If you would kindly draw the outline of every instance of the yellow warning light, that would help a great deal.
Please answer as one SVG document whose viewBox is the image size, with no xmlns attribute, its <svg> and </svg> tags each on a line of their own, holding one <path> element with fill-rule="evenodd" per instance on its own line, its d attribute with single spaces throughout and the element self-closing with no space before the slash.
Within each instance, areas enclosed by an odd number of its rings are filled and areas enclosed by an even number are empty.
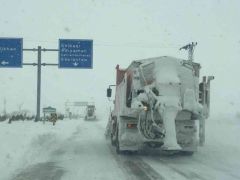
<svg viewBox="0 0 240 180">
<path fill-rule="evenodd" d="M 147 111 L 148 109 L 148 107 L 147 106 L 143 106 L 144 111 Z"/>
</svg>

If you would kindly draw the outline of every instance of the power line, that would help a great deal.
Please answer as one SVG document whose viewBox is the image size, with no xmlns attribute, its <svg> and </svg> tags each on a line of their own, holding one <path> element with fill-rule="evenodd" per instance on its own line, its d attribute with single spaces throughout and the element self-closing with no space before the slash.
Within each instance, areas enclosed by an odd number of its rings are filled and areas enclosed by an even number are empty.
<svg viewBox="0 0 240 180">
<path fill-rule="evenodd" d="M 179 45 L 161 44 L 159 44 L 148 42 L 141 43 L 137 42 L 132 42 L 120 43 L 104 42 L 98 41 L 94 41 L 94 46 L 99 46 L 112 47 L 116 47 L 133 48 L 156 48 L 171 49 L 175 49 L 179 47 Z M 58 43 L 58 40 L 34 40 L 26 38 L 26 42 L 44 43 Z"/>
</svg>

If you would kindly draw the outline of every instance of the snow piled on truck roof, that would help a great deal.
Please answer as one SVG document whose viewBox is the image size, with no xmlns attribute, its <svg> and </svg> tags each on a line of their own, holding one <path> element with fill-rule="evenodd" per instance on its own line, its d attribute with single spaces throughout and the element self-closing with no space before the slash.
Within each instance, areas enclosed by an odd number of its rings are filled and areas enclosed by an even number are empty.
<svg viewBox="0 0 240 180">
<path fill-rule="evenodd" d="M 142 63 L 140 64 L 152 61 L 153 63 L 153 61 L 157 61 L 168 60 L 169 61 L 170 60 L 179 61 L 179 62 L 185 59 L 182 59 L 170 56 L 157 56 L 159 57 L 145 58 L 147 59 L 136 60 L 133 62 Z"/>
<path fill-rule="evenodd" d="M 176 59 L 167 59 L 167 63 L 166 61 L 159 61 L 155 62 L 155 67 L 154 72 L 155 70 L 156 78 L 157 82 L 162 83 L 170 83 L 168 82 L 175 83 L 180 83 L 177 67 L 181 64 L 177 62 Z"/>
</svg>

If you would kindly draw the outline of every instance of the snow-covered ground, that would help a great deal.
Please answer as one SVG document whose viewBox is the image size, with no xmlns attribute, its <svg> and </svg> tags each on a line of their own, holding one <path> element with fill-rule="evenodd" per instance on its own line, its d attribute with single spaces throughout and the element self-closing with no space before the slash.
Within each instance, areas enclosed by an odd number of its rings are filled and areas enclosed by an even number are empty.
<svg viewBox="0 0 240 180">
<path fill-rule="evenodd" d="M 200 150 L 192 156 L 184 156 L 176 155 L 170 156 L 164 155 L 153 149 L 150 154 L 141 151 L 138 155 L 116 155 L 115 150 L 104 136 L 105 126 L 108 120 L 102 119 L 97 121 L 71 120 L 58 121 L 55 127 L 48 122 L 45 124 L 28 121 L 21 121 L 10 124 L 3 122 L 0 123 L 0 139 L 1 143 L 0 154 L 0 180 L 34 180 L 61 179 L 65 180 L 84 179 L 167 179 L 201 179 L 205 180 L 210 179 L 224 180 L 233 179 L 240 179 L 240 145 L 239 141 L 240 137 L 240 118 L 236 116 L 222 115 L 210 118 L 206 123 L 207 128 L 206 145 L 198 149 Z"/>
<path fill-rule="evenodd" d="M 105 140 L 104 131 L 105 122 L 99 121 L 85 121 L 82 119 L 77 120 L 70 120 L 58 121 L 55 127 L 49 122 L 44 124 L 27 121 L 21 121 L 10 124 L 3 122 L 0 125 L 0 139 L 1 143 L 0 158 L 0 180 L 11 179 L 30 179 L 59 179 L 56 177 L 60 176 L 64 179 L 77 179 L 80 177 L 84 179 L 122 179 L 124 174 L 118 166 L 117 162 L 112 158 L 107 141 Z M 50 178 L 46 178 L 46 172 L 47 173 L 52 174 Z M 41 171 L 45 173 L 44 175 Z"/>
<path fill-rule="evenodd" d="M 1 144 L 0 155 L 0 180 L 5 179 L 11 175 L 23 169 L 32 164 L 48 160 L 49 153 L 55 149 L 60 143 L 68 138 L 72 133 L 75 129 L 77 124 L 73 122 L 59 122 L 57 127 L 49 123 L 44 124 L 40 123 L 36 123 L 31 121 L 17 121 L 10 124 L 6 122 L 0 122 L 0 140 Z"/>
</svg>

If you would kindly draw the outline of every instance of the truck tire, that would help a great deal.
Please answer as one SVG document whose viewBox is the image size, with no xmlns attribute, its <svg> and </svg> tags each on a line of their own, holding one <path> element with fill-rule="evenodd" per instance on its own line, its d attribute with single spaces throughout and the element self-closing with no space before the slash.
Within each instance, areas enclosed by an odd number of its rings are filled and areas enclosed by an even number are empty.
<svg viewBox="0 0 240 180">
<path fill-rule="evenodd" d="M 112 132 L 110 138 L 111 136 L 111 143 L 114 147 L 116 144 L 116 140 L 113 139 L 113 135 Z"/>
<path fill-rule="evenodd" d="M 116 153 L 118 154 L 122 154 L 122 152 L 124 151 L 120 150 L 119 140 L 118 133 L 118 128 L 117 126 L 116 139 L 116 143 L 115 141 L 116 147 Z"/>
<path fill-rule="evenodd" d="M 194 151 L 180 151 L 180 154 L 184 156 L 192 156 L 194 153 Z"/>
</svg>

